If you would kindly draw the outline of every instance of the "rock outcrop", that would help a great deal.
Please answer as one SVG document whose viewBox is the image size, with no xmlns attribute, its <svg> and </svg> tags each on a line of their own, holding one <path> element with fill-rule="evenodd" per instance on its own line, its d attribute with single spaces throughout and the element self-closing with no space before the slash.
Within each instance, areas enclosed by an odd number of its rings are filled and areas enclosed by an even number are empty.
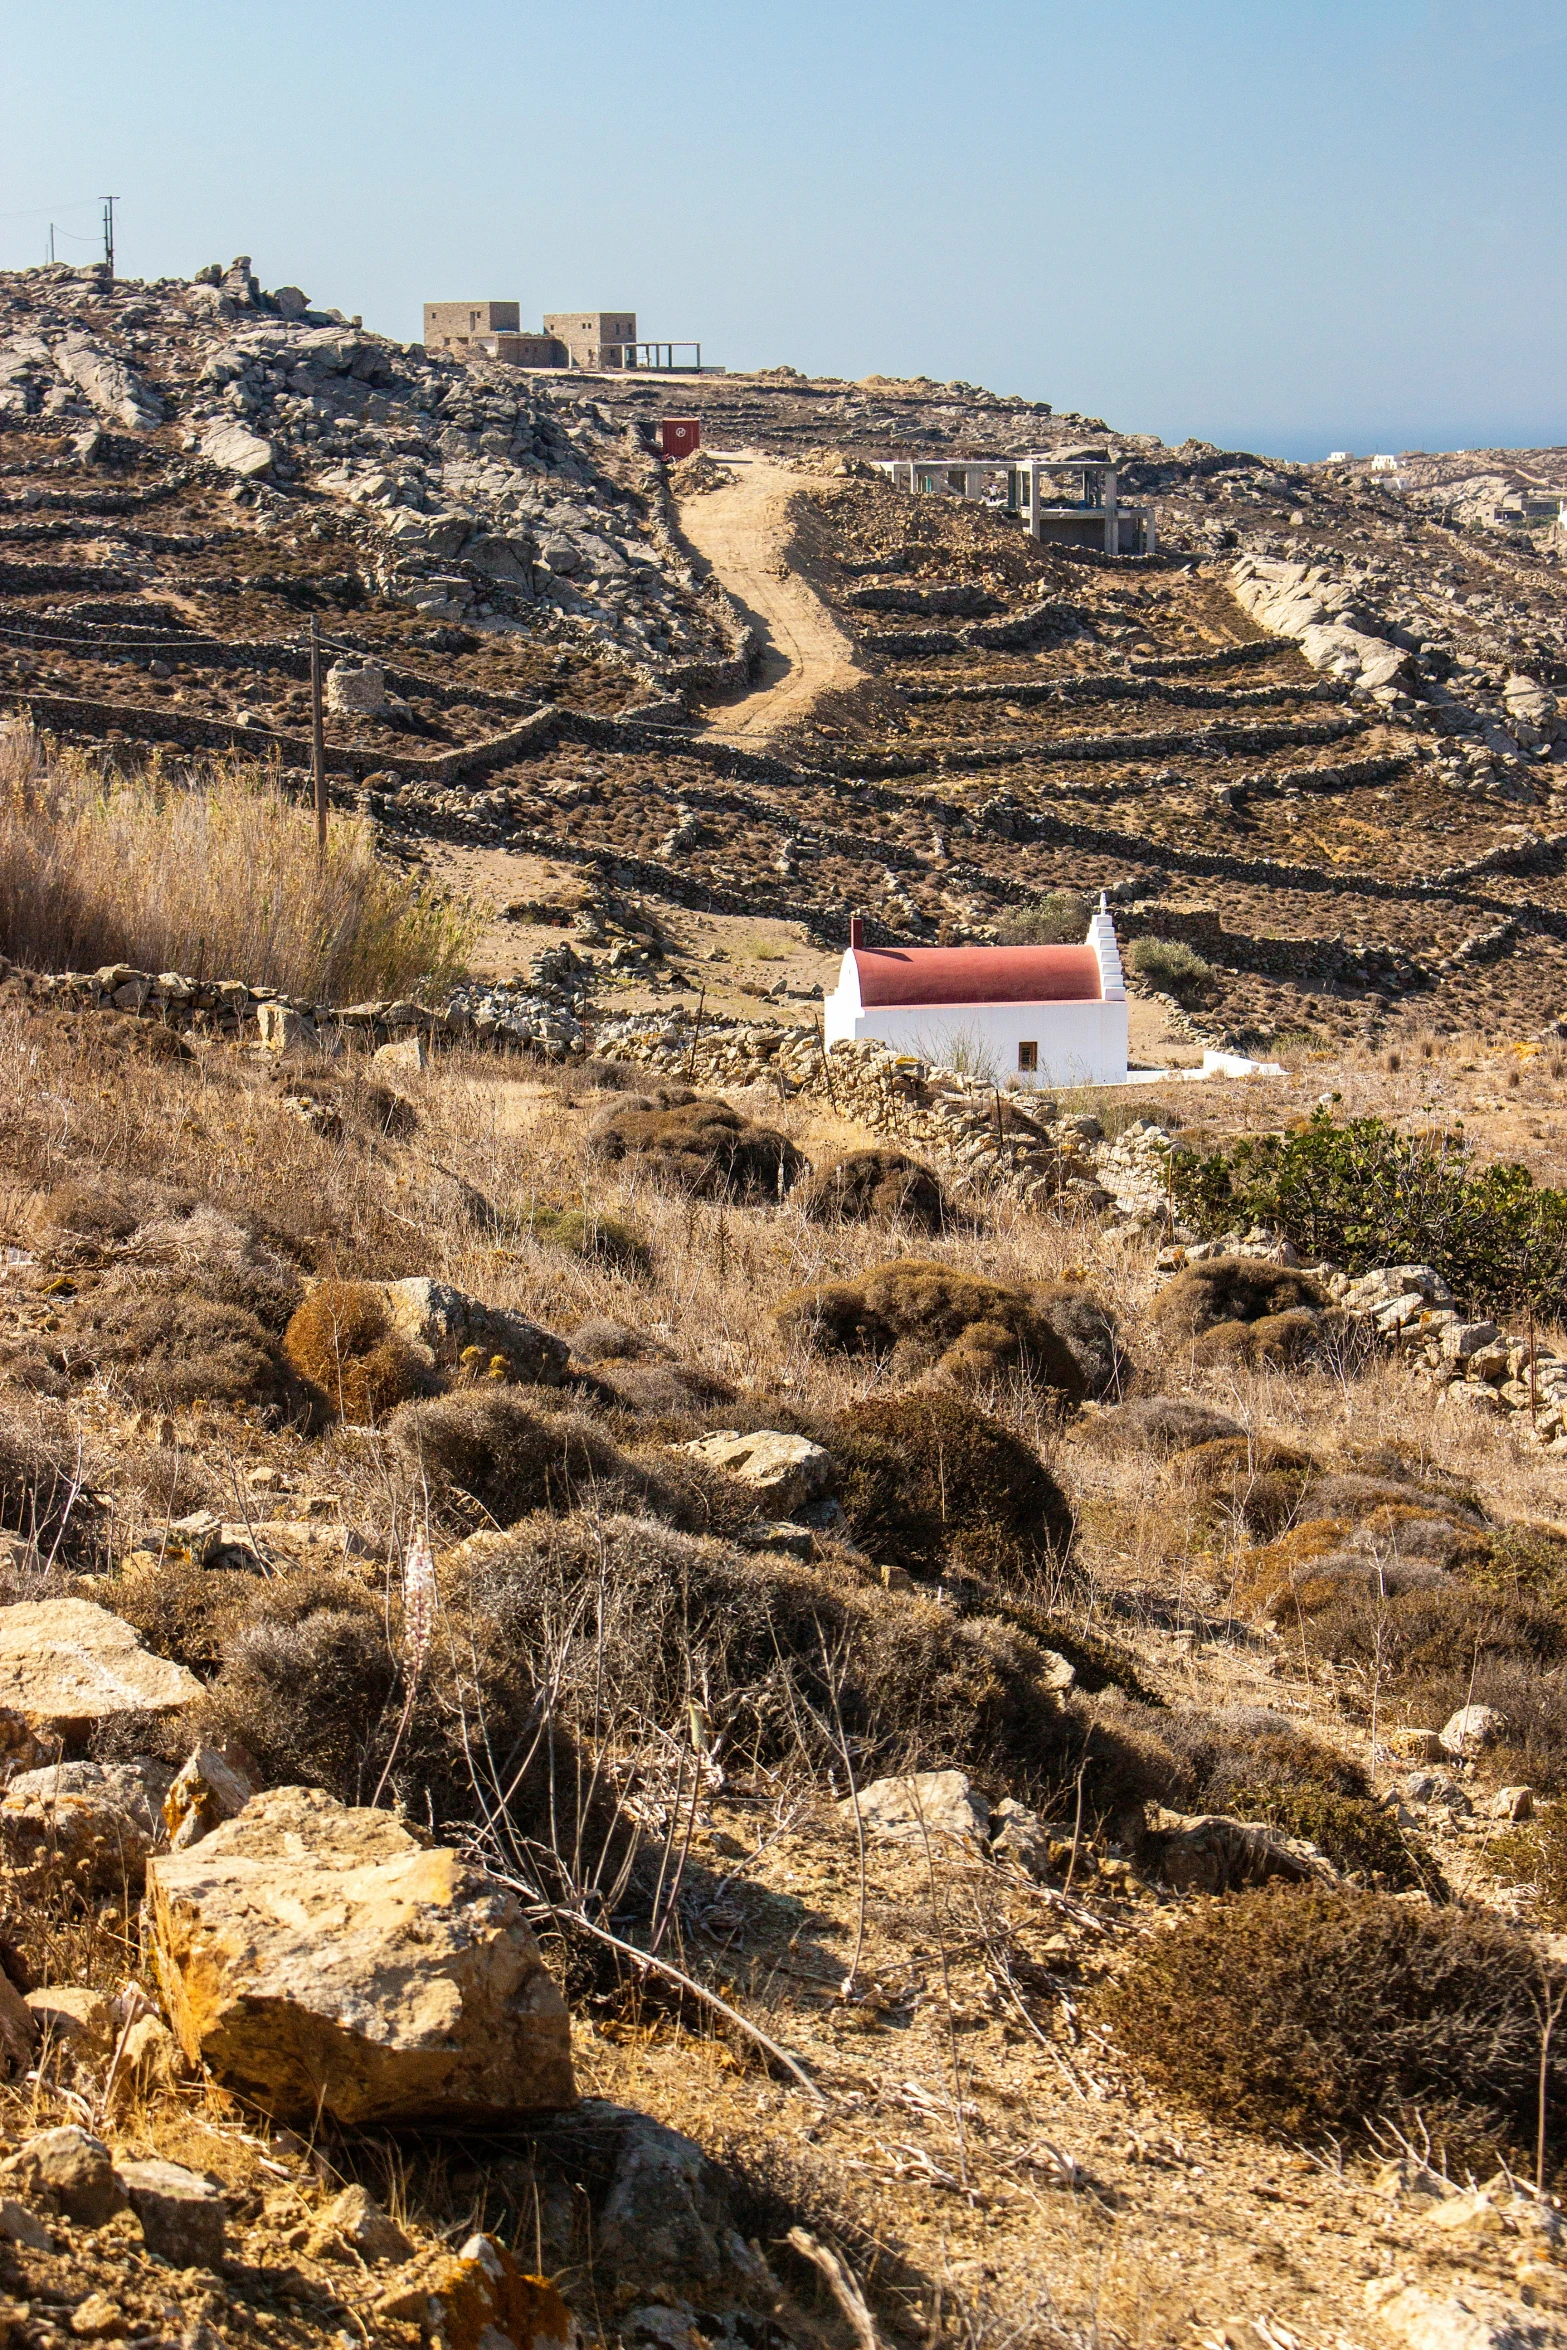
<svg viewBox="0 0 1567 2350">
<path fill-rule="evenodd" d="M 172 1712 L 200 1695 L 200 1683 L 185 1667 L 146 1652 L 130 1625 L 103 1608 L 77 1598 L 17 1602 L 0 1610 L 0 1705 L 23 1715 L 31 1725 L 68 1733 L 118 1714 Z"/>
<path fill-rule="evenodd" d="M 236 2093 L 273 2113 L 303 2120 L 322 2112 L 350 2126 L 434 2118 L 479 2121 L 568 2105 L 574 2100 L 567 2008 L 546 1971 L 516 1895 L 448 1849 L 428 1847 L 390 1813 L 348 1808 L 316 1789 L 282 1788 L 254 1797 L 242 1813 L 186 1852 L 156 1856 L 148 1867 L 147 1927 L 165 2003 L 186 2055 Z"/>
</svg>

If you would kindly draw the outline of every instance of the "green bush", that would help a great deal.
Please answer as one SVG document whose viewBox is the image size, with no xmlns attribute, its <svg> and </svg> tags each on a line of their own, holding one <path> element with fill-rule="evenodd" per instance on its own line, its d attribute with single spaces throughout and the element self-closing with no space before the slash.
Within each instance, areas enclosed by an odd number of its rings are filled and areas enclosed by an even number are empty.
<svg viewBox="0 0 1567 2350">
<path fill-rule="evenodd" d="M 1337 1123 L 1325 1107 L 1294 1132 L 1249 1137 L 1205 1157 L 1178 1149 L 1172 1153 L 1171 1183 L 1180 1217 L 1206 1235 L 1260 1223 L 1282 1234 L 1308 1259 L 1330 1258 L 1353 1275 L 1379 1265 L 1420 1262 L 1433 1265 L 1470 1306 L 1508 1310 L 1525 1304 L 1555 1315 L 1567 1310 L 1567 1192 L 1535 1184 L 1527 1168 L 1514 1164 L 1477 1165 L 1461 1128 L 1440 1134 L 1405 1135 L 1376 1116 Z"/>
<path fill-rule="evenodd" d="M 1505 2145 L 1533 2147 L 1541 2057 L 1540 1999 L 1555 1989 L 1554 1972 L 1523 1935 L 1477 1909 L 1415 1907 L 1390 1894 L 1316 1887 L 1251 1893 L 1194 1907 L 1169 1931 L 1148 1935 L 1100 2006 L 1122 2048 L 1150 2081 L 1225 2125 L 1319 2140 L 1355 2135 L 1379 2118 L 1427 2128 L 1440 2158 L 1479 2166 Z M 1567 2132 L 1567 2053 L 1553 2046 L 1547 2072 L 1547 2116 L 1558 2145 Z"/>
<path fill-rule="evenodd" d="M 1212 990 L 1214 975 L 1212 965 L 1183 941 L 1147 937 L 1134 940 L 1130 949 L 1130 963 L 1135 974 L 1157 990 L 1174 996 L 1184 1007 L 1204 1000 Z"/>
<path fill-rule="evenodd" d="M 997 937 L 1000 943 L 1009 945 L 1066 943 L 1081 944 L 1086 935 L 1090 916 L 1090 900 L 1076 892 L 1062 889 L 1047 892 L 1032 906 L 1009 915 L 997 927 Z"/>
</svg>

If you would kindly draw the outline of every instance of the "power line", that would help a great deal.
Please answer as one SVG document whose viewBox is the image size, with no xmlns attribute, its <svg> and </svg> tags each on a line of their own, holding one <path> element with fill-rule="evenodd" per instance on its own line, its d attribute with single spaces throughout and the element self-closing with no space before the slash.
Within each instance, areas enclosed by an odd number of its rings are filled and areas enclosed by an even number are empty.
<svg viewBox="0 0 1567 2350">
<path fill-rule="evenodd" d="M 100 203 L 102 198 L 91 198 L 52 203 L 0 214 L 0 220 L 44 217 L 61 212 L 85 208 L 90 205 Z"/>
</svg>

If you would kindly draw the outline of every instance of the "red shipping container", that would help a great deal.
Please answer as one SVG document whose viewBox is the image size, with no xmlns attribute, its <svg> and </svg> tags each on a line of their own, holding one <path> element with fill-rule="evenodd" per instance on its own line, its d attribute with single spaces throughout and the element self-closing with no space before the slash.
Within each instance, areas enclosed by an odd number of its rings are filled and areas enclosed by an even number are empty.
<svg viewBox="0 0 1567 2350">
<path fill-rule="evenodd" d="M 695 418 L 664 418 L 660 425 L 662 455 L 672 461 L 689 456 L 699 448 L 701 435 L 700 422 Z"/>
</svg>

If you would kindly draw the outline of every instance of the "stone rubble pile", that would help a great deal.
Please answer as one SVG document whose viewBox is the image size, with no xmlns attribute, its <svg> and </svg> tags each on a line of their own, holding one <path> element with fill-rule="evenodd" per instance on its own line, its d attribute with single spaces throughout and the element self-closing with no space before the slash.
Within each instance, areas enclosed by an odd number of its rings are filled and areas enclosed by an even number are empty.
<svg viewBox="0 0 1567 2350">
<path fill-rule="evenodd" d="M 1169 1275 L 1209 1258 L 1230 1255 L 1261 1257 L 1300 1268 L 1318 1279 L 1345 1316 L 1349 1335 L 1388 1346 L 1445 1390 L 1444 1405 L 1513 1419 L 1544 1449 L 1567 1457 L 1567 1361 L 1537 1337 L 1504 1331 L 1493 1319 L 1464 1315 L 1447 1280 L 1430 1264 L 1408 1264 L 1376 1268 L 1353 1278 L 1329 1260 L 1306 1265 L 1289 1243 L 1260 1227 L 1199 1243 L 1174 1226 L 1175 1238 L 1156 1260 L 1156 1271 Z"/>
<path fill-rule="evenodd" d="M 346 1006 L 317 1005 L 239 981 L 201 981 L 176 973 L 153 974 L 114 964 L 92 973 L 37 974 L 0 961 L 0 987 L 24 994 L 41 1007 L 112 1012 L 145 1019 L 182 1034 L 257 1042 L 271 1051 L 315 1051 L 332 1058 L 348 1049 L 372 1051 L 408 1038 L 474 1039 L 561 1058 L 587 1050 L 586 1032 L 573 1007 L 581 1001 L 583 975 L 556 968 L 550 954 L 535 958 L 533 977 L 493 983 L 465 983 L 453 989 L 439 1007 L 388 999 Z"/>
<path fill-rule="evenodd" d="M 1327 1283 L 1347 1312 L 1371 1325 L 1377 1335 L 1446 1388 L 1445 1403 L 1498 1415 L 1512 1414 L 1548 1451 L 1567 1454 L 1567 1361 L 1531 1336 L 1505 1333 L 1493 1319 L 1465 1317 L 1443 1277 L 1428 1265 L 1379 1268 L 1351 1281 L 1338 1274 Z"/>
<path fill-rule="evenodd" d="M 770 1083 L 786 1096 L 806 1091 L 879 1134 L 932 1158 L 956 1195 L 1006 1188 L 1029 1204 L 1048 1204 L 1113 1224 L 1169 1222 L 1162 1152 L 1169 1140 L 1155 1127 L 1140 1124 L 1103 1151 L 1101 1126 L 1089 1113 L 1057 1117 L 1049 1096 L 1002 1092 L 868 1041 L 836 1043 L 826 1056 L 815 1026 L 779 1027 L 748 1024 L 700 1031 L 680 1006 L 672 1014 L 635 1015 L 600 1028 L 595 1048 L 602 1057 L 635 1062 L 669 1081 L 720 1088 Z"/>
</svg>

